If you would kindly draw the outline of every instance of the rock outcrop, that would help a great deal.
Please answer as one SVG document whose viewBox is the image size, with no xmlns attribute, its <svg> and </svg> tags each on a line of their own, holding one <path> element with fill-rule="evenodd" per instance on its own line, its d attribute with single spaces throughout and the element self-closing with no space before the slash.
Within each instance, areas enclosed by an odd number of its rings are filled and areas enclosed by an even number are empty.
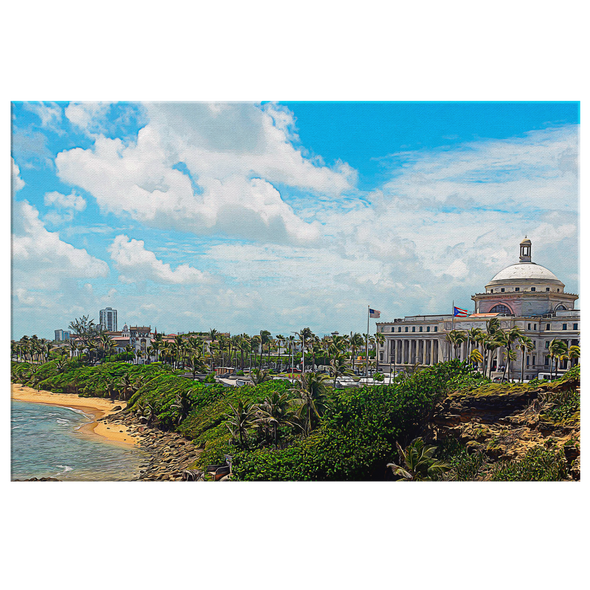
<svg viewBox="0 0 590 590">
<path fill-rule="evenodd" d="M 192 468 L 200 452 L 191 441 L 174 432 L 167 432 L 149 427 L 141 421 L 132 413 L 122 411 L 104 417 L 100 420 L 114 424 L 126 426 L 130 433 L 139 437 L 139 448 L 145 455 L 145 460 L 140 469 L 139 476 L 134 480 L 153 481 L 199 481 L 203 473 Z"/>
<path fill-rule="evenodd" d="M 431 422 L 431 437 L 437 441 L 450 437 L 457 439 L 471 451 L 484 453 L 490 462 L 522 459 L 529 449 L 540 446 L 556 451 L 563 449 L 572 479 L 579 479 L 579 452 L 580 431 L 579 414 L 568 419 L 558 420 L 550 418 L 550 411 L 555 405 L 553 394 L 579 390 L 579 382 L 546 385 L 533 389 L 506 386 L 505 391 L 495 393 L 491 387 L 489 393 L 480 390 L 472 393 L 452 393 L 438 405 Z"/>
</svg>

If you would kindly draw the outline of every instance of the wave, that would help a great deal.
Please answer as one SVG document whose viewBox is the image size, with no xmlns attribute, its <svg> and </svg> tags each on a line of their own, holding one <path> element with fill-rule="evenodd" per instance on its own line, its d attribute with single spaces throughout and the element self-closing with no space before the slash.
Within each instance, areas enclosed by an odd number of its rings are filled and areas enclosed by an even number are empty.
<svg viewBox="0 0 590 590">
<path fill-rule="evenodd" d="M 72 471 L 73 469 L 74 468 L 66 465 L 57 465 L 55 466 L 64 470 L 60 472 L 55 475 L 61 475 L 69 471 Z"/>
</svg>

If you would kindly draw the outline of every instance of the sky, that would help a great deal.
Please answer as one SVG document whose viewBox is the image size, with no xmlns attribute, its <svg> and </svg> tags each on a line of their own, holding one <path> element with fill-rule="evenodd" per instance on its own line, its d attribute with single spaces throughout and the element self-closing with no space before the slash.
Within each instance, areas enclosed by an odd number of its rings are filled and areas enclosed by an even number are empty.
<svg viewBox="0 0 590 590">
<path fill-rule="evenodd" d="M 12 339 L 34 334 L 47 338 L 84 314 L 98 322 L 99 310 L 108 306 L 118 310 L 119 325 L 147 325 L 166 333 L 210 330 L 254 334 L 263 329 L 285 335 L 309 326 L 316 334 L 366 332 L 368 306 L 381 311 L 381 321 L 417 314 L 449 313 L 452 304 L 473 311 L 472 297 L 503 267 L 518 262 L 519 244 L 526 234 L 532 241 L 533 261 L 549 268 L 565 283 L 567 292 L 578 293 L 578 162 L 579 102 L 311 102 L 209 103 L 198 102 L 118 103 L 12 102 Z"/>
</svg>

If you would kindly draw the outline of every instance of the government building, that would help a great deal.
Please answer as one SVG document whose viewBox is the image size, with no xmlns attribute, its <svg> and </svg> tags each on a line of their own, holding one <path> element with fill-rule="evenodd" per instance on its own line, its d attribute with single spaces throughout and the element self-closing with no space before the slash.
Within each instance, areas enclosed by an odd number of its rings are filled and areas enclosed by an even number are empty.
<svg viewBox="0 0 590 590">
<path fill-rule="evenodd" d="M 498 272 L 485 287 L 485 291 L 471 296 L 474 303 L 474 313 L 465 313 L 463 317 L 456 317 L 452 314 L 408 316 L 388 322 L 377 322 L 377 332 L 383 334 L 384 342 L 377 350 L 378 370 L 388 372 L 418 365 L 425 366 L 455 358 L 455 349 L 446 336 L 453 329 L 467 332 L 474 327 L 486 332 L 486 322 L 497 317 L 503 330 L 517 327 L 532 340 L 534 348 L 529 352 L 525 351 L 524 380 L 530 380 L 550 371 L 549 343 L 556 338 L 565 342 L 568 346 L 579 345 L 580 331 L 580 311 L 574 308 L 578 295 L 565 292 L 565 285 L 548 269 L 533 262 L 531 257 L 532 243 L 526 238 L 520 243 L 520 260 Z M 500 374 L 504 361 L 503 349 L 498 349 L 498 354 L 491 360 L 492 376 Z M 511 363 L 513 377 L 520 377 L 522 353 L 516 345 L 517 359 Z M 467 341 L 461 345 L 457 357 L 465 361 L 474 345 Z M 568 361 L 560 361 L 558 373 L 563 373 L 568 367 Z"/>
</svg>

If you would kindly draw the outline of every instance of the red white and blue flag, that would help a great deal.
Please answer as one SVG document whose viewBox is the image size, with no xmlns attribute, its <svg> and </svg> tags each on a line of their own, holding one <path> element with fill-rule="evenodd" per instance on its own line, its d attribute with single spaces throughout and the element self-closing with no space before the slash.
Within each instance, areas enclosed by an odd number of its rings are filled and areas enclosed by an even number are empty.
<svg viewBox="0 0 590 590">
<path fill-rule="evenodd" d="M 369 317 L 372 318 L 380 318 L 381 311 L 380 313 L 380 311 L 369 308 Z"/>
<path fill-rule="evenodd" d="M 468 311 L 454 306 L 454 317 L 466 317 L 469 315 Z"/>
</svg>

